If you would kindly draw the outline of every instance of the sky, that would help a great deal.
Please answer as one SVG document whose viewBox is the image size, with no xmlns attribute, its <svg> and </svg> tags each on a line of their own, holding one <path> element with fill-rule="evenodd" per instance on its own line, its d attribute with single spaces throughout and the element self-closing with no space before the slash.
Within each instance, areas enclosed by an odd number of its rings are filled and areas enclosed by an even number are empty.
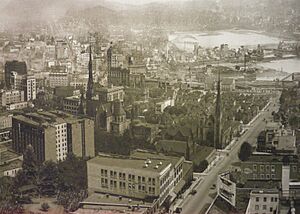
<svg viewBox="0 0 300 214">
<path fill-rule="evenodd" d="M 175 1 L 173 0 L 108 0 L 110 1 L 119 2 L 127 4 L 131 4 L 136 5 L 145 4 L 153 2 L 166 2 Z M 186 0 L 175 0 L 178 1 L 188 1 Z"/>
</svg>

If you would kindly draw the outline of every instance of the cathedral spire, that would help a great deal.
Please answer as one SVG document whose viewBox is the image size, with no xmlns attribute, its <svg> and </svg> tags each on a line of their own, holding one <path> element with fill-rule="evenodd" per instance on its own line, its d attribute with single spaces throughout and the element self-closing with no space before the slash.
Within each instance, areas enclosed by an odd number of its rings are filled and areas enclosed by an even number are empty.
<svg viewBox="0 0 300 214">
<path fill-rule="evenodd" d="M 87 88 L 86 97 L 87 100 L 92 100 L 93 94 L 93 76 L 92 59 L 92 48 L 90 44 L 89 49 L 89 62 L 88 67 L 89 75 Z"/>
<path fill-rule="evenodd" d="M 221 85 L 220 74 L 220 70 L 218 73 L 217 91 L 216 103 L 215 116 L 215 122 L 214 139 L 214 143 L 215 149 L 222 149 L 222 144 L 221 127 L 221 120 L 222 116 L 221 109 Z"/>
</svg>

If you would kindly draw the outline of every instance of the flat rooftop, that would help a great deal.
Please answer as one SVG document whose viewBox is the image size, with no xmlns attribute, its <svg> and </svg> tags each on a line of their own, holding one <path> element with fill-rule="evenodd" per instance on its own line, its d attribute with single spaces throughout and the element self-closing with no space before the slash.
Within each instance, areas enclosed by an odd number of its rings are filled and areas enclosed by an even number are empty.
<svg viewBox="0 0 300 214">
<path fill-rule="evenodd" d="M 277 150 L 296 150 L 296 136 L 291 135 L 288 135 L 284 136 L 278 136 L 278 145 L 276 147 Z"/>
<path fill-rule="evenodd" d="M 84 118 L 85 117 L 75 116 L 64 112 L 56 111 L 42 111 L 38 112 L 30 113 L 19 115 L 17 115 L 12 118 L 14 118 L 25 123 L 30 124 L 34 126 L 40 126 L 42 125 L 47 126 L 60 124 L 65 123 L 71 123 L 75 121 L 77 121 Z"/>
<path fill-rule="evenodd" d="M 275 155 L 269 154 L 263 153 L 265 154 L 252 154 L 247 161 L 243 162 L 243 163 L 252 162 L 271 162 L 275 163 L 282 162 L 284 155 L 278 155 L 280 154 Z M 296 156 L 294 156 L 290 155 L 289 158 L 290 162 L 296 162 L 298 161 Z"/>
<path fill-rule="evenodd" d="M 158 173 L 162 172 L 167 166 L 171 164 L 174 166 L 183 158 L 177 157 L 166 156 L 161 154 L 157 154 L 148 152 L 140 151 L 135 151 L 129 156 L 114 156 L 100 155 L 88 161 L 90 163 L 98 164 L 102 166 L 113 167 L 111 166 L 116 167 L 122 169 L 127 169 L 128 171 L 133 170 L 144 171 L 142 172 Z M 147 162 L 148 167 L 145 167 L 145 166 Z M 157 168 L 155 167 L 158 166 Z"/>
</svg>

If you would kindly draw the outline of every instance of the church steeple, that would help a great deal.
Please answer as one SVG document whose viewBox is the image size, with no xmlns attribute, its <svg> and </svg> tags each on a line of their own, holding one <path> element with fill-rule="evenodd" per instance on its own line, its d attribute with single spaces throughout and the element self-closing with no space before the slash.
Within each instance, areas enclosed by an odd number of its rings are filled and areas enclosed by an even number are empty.
<svg viewBox="0 0 300 214">
<path fill-rule="evenodd" d="M 87 88 L 86 97 L 87 100 L 92 100 L 93 94 L 93 76 L 92 59 L 92 49 L 90 44 L 89 49 L 89 63 L 88 65 L 89 75 Z"/>
<path fill-rule="evenodd" d="M 220 74 L 220 70 L 218 74 L 217 91 L 216 103 L 215 116 L 215 122 L 214 139 L 214 143 L 215 149 L 222 149 L 222 144 L 221 127 L 221 120 L 222 116 L 221 107 L 221 85 Z"/>
</svg>

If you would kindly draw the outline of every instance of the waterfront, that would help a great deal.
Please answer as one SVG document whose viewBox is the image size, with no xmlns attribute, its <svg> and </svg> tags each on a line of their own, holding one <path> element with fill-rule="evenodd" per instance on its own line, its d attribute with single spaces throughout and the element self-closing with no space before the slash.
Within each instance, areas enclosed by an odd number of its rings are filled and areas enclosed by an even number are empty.
<svg viewBox="0 0 300 214">
<path fill-rule="evenodd" d="M 275 44 L 279 43 L 282 39 L 263 34 L 262 32 L 251 31 L 247 30 L 230 30 L 226 31 L 206 32 L 177 32 L 169 34 L 169 41 L 176 45 L 179 49 L 190 51 L 193 49 L 193 43 L 196 43 L 202 47 L 207 48 L 211 48 L 218 47 L 222 44 L 228 44 L 230 48 L 238 48 L 241 46 L 251 46 L 255 47 L 259 44 L 264 45 L 271 44 Z"/>
<path fill-rule="evenodd" d="M 269 70 L 259 74 L 257 76 L 258 81 L 259 80 L 270 80 L 281 79 L 292 73 L 296 73 L 300 72 L 300 60 L 299 58 L 295 58 L 293 59 L 285 59 L 267 62 L 259 63 L 256 65 L 258 66 L 265 70 Z"/>
</svg>

